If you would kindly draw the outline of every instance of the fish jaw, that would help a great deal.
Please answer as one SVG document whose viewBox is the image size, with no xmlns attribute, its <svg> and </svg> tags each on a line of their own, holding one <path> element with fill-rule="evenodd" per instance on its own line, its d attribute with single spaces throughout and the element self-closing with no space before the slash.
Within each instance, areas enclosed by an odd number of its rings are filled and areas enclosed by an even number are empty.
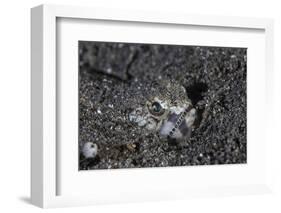
<svg viewBox="0 0 281 213">
<path fill-rule="evenodd" d="M 166 140 L 170 140 L 181 141 L 185 139 L 189 139 L 190 138 L 193 126 L 196 116 L 196 110 L 193 108 L 189 110 L 190 111 L 184 110 L 175 112 L 175 111 L 170 113 L 167 120 L 163 122 L 162 126 L 161 126 L 159 134 L 162 139 Z"/>
</svg>

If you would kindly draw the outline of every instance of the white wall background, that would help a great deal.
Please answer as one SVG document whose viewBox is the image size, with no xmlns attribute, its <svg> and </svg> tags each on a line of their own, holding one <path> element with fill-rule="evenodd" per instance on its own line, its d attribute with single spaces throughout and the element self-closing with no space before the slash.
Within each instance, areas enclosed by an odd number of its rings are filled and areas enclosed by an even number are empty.
<svg viewBox="0 0 281 213">
<path fill-rule="evenodd" d="M 1 18 L 0 47 L 1 74 L 0 83 L 1 102 L 0 107 L 0 142 L 1 146 L 0 153 L 0 212 L 36 212 L 41 210 L 29 204 L 30 154 L 30 45 L 30 8 L 43 3 L 70 4 L 71 5 L 107 7 L 129 9 L 181 12 L 196 14 L 206 14 L 259 17 L 269 17 L 275 19 L 275 88 L 274 92 L 275 102 L 274 122 L 277 128 L 273 143 L 274 149 L 273 155 L 275 172 L 274 183 L 275 181 L 274 193 L 269 195 L 216 198 L 207 198 L 178 201 L 151 203 L 128 204 L 64 209 L 46 210 L 54 212 L 66 211 L 71 212 L 81 211 L 86 212 L 143 212 L 147 211 L 162 212 L 176 212 L 180 211 L 193 212 L 281 212 L 281 206 L 281 160 L 281 141 L 280 136 L 281 103 L 281 63 L 279 59 L 281 55 L 281 7 L 278 0 L 264 0 L 260 1 L 240 0 L 231 1 L 219 0 L 182 0 L 165 1 L 161 0 L 143 0 L 139 1 L 127 0 L 105 0 L 101 1 L 89 0 L 81 0 L 77 2 L 73 0 L 40 1 L 36 0 L 10 0 L 1 2 L 0 13 Z"/>
</svg>

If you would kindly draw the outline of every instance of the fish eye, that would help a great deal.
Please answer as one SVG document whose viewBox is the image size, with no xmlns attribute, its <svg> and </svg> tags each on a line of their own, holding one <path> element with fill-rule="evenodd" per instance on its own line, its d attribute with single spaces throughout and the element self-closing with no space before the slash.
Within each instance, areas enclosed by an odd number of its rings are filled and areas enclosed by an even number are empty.
<svg viewBox="0 0 281 213">
<path fill-rule="evenodd" d="M 152 105 L 152 109 L 154 112 L 158 112 L 157 113 L 161 111 L 162 107 L 158 102 L 156 102 L 152 103 L 151 107 Z"/>
<path fill-rule="evenodd" d="M 165 112 L 165 109 L 163 108 L 159 102 L 153 102 L 150 107 L 150 109 L 149 107 L 150 111 L 152 114 L 160 116 L 161 115 Z"/>
</svg>

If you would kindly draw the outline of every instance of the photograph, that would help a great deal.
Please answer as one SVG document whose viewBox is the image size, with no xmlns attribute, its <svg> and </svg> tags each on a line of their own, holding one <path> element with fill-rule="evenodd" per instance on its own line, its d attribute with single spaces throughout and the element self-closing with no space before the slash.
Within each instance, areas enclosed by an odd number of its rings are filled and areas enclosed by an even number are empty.
<svg viewBox="0 0 281 213">
<path fill-rule="evenodd" d="M 79 83 L 78 94 L 78 113 L 79 121 L 78 138 L 79 148 L 78 159 L 79 171 L 88 170 L 134 168 L 169 167 L 234 164 L 247 164 L 247 47 L 219 47 L 188 45 L 107 42 L 95 41 L 78 41 L 78 79 Z"/>
</svg>

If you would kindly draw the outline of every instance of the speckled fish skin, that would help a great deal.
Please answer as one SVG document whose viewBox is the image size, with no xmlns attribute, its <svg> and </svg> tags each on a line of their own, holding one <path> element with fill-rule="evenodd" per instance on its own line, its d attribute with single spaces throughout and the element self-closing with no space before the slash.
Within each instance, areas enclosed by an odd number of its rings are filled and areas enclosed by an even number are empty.
<svg viewBox="0 0 281 213">
<path fill-rule="evenodd" d="M 176 82 L 162 81 L 159 86 L 163 89 L 158 89 L 152 88 L 159 92 L 159 94 L 153 92 L 148 96 L 147 101 L 145 105 L 134 110 L 129 114 L 129 120 L 135 123 L 140 127 L 158 134 L 162 141 L 167 141 L 180 142 L 188 140 L 190 138 L 196 116 L 196 111 L 193 107 L 192 104 L 187 95 L 185 89 Z M 165 88 L 163 88 L 163 84 Z"/>
</svg>

